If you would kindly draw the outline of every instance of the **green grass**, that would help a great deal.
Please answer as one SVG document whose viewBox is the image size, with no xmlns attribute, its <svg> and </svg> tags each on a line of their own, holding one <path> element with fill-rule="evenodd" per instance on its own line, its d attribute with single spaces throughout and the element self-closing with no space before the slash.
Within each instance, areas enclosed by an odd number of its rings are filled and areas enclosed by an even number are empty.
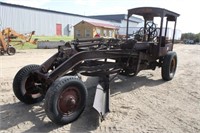
<svg viewBox="0 0 200 133">
<path fill-rule="evenodd" d="M 73 40 L 73 37 L 71 36 L 34 36 L 33 35 L 32 40 L 37 39 L 39 40 L 37 41 L 48 41 L 46 40 L 51 41 L 58 41 L 62 40 L 66 42 L 69 41 Z M 11 46 L 12 45 L 17 49 L 21 50 L 26 49 L 36 49 L 37 47 L 38 46 L 27 42 L 23 44 L 25 45 L 24 46 L 20 45 L 13 45 L 17 43 L 13 42 L 11 42 Z"/>
<path fill-rule="evenodd" d="M 23 46 L 21 45 L 14 45 L 12 42 L 11 45 L 13 44 L 14 47 L 18 50 L 32 49 L 36 49 L 37 47 L 38 46 L 27 42 L 26 43 L 25 42 Z"/>
<path fill-rule="evenodd" d="M 33 36 L 32 39 L 38 39 L 38 41 L 47 41 L 45 40 L 52 41 L 58 41 L 62 40 L 65 41 L 69 41 L 73 40 L 73 37 L 71 36 Z"/>
</svg>

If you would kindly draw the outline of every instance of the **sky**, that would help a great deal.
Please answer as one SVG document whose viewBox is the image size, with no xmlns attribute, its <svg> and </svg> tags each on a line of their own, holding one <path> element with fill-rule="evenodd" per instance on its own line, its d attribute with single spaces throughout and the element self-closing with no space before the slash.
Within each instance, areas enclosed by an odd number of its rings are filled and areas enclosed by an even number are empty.
<svg viewBox="0 0 200 133">
<path fill-rule="evenodd" d="M 186 33 L 191 32 L 197 34 L 195 33 L 200 33 L 200 5 L 198 1 L 199 0 L 0 0 L 2 2 L 17 4 L 27 6 L 45 9 L 53 10 L 70 13 L 84 15 L 88 16 L 89 15 L 95 15 L 116 14 L 127 14 L 127 10 L 132 8 L 148 6 L 151 7 L 159 7 L 167 9 L 175 12 L 181 15 L 178 18 L 177 25 L 177 29 L 181 30 L 182 33 Z"/>
</svg>

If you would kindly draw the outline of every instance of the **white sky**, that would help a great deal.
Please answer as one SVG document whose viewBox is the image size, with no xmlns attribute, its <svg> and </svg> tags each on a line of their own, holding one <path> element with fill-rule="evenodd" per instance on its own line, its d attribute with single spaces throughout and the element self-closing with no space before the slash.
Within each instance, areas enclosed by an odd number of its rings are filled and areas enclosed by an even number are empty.
<svg viewBox="0 0 200 133">
<path fill-rule="evenodd" d="M 180 17 L 178 18 L 177 29 L 181 30 L 183 34 L 184 33 L 189 32 L 195 33 L 199 33 L 200 31 L 200 5 L 198 1 L 199 0 L 0 0 L 1 2 L 5 2 L 10 3 L 22 5 L 34 7 L 47 9 L 60 11 L 64 12 L 77 14 L 84 15 L 94 15 L 115 14 L 127 14 L 127 10 L 132 8 L 139 7 L 148 6 L 155 7 L 159 7 L 163 8 L 176 12 L 180 14 Z"/>
</svg>

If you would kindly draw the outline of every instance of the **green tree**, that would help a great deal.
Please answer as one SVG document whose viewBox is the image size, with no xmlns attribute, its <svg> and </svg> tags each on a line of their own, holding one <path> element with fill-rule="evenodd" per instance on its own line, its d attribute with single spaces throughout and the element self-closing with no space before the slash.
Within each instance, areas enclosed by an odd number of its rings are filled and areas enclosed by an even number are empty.
<svg viewBox="0 0 200 133">
<path fill-rule="evenodd" d="M 195 35 L 195 42 L 200 42 L 200 33 L 199 33 Z"/>
<path fill-rule="evenodd" d="M 196 34 L 192 33 L 184 33 L 181 35 L 181 39 L 182 41 L 189 40 L 194 40 L 195 43 L 200 41 L 200 33 Z"/>
</svg>

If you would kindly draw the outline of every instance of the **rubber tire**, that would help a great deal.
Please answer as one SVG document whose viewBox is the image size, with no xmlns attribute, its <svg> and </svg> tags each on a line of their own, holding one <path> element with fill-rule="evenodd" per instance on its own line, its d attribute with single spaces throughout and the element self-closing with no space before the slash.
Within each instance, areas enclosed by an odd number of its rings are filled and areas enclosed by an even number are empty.
<svg viewBox="0 0 200 133">
<path fill-rule="evenodd" d="M 55 123 L 60 125 L 64 125 L 72 122 L 76 120 L 81 114 L 83 112 L 86 105 L 87 98 L 88 94 L 87 89 L 83 82 L 79 79 L 73 76 L 65 76 L 58 79 L 51 85 L 46 94 L 45 98 L 45 102 L 44 107 L 45 105 L 45 111 L 50 120 L 51 120 Z M 78 109 L 73 112 L 70 116 L 65 115 L 60 112 L 58 108 L 58 103 L 59 97 L 65 89 L 66 89 L 70 86 L 74 86 L 77 87 L 79 91 L 81 96 L 82 96 L 80 102 Z"/>
<path fill-rule="evenodd" d="M 167 81 L 172 80 L 175 74 L 177 66 L 177 56 L 176 52 L 170 51 L 167 53 L 168 54 L 164 56 L 164 58 L 161 71 L 162 77 L 163 80 Z M 173 69 L 171 71 L 171 65 L 173 64 L 171 64 L 173 60 L 175 60 L 175 64 L 173 65 L 175 65 Z"/>
<path fill-rule="evenodd" d="M 32 71 L 33 71 L 40 68 L 40 66 L 39 65 L 31 64 L 33 65 L 28 65 L 20 69 L 16 75 L 15 75 L 13 83 L 13 91 L 16 97 L 22 102 L 26 104 L 32 104 L 37 103 L 43 100 L 44 99 L 44 95 L 42 95 L 37 98 L 33 98 L 33 97 L 29 95 L 26 95 L 22 92 L 25 91 L 26 91 L 25 85 L 26 83 L 26 81 L 30 75 Z"/>
<path fill-rule="evenodd" d="M 14 55 L 16 53 L 16 49 L 14 47 L 10 46 L 7 48 L 7 54 L 10 55 Z"/>
<path fill-rule="evenodd" d="M 0 55 L 4 55 L 4 51 L 0 49 Z"/>
</svg>

